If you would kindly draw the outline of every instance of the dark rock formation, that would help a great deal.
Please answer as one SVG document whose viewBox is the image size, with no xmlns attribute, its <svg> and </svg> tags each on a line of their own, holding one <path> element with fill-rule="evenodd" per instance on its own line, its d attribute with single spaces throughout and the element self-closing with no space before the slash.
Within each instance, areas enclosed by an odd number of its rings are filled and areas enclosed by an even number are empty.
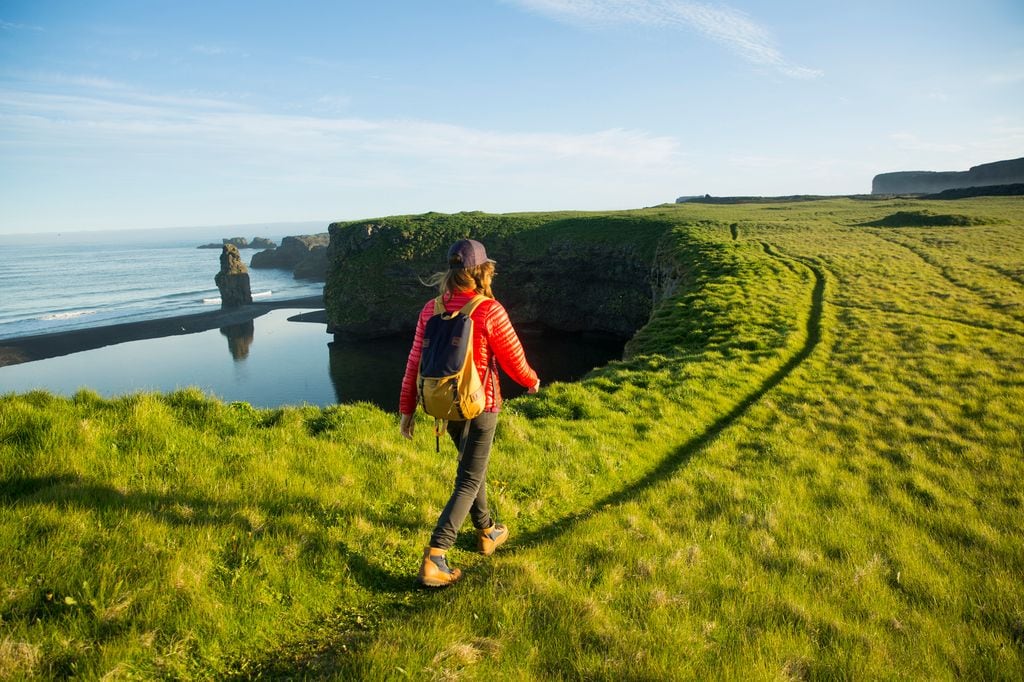
<svg viewBox="0 0 1024 682">
<path fill-rule="evenodd" d="M 318 246 L 313 247 L 307 256 L 296 265 L 293 271 L 294 277 L 298 279 L 307 279 L 317 281 L 324 281 L 326 278 L 327 266 L 327 245 Z"/>
<path fill-rule="evenodd" d="M 548 329 L 569 332 L 595 332 L 627 338 L 649 320 L 653 297 L 651 268 L 653 255 L 649 247 L 621 241 L 601 241 L 587 236 L 592 224 L 595 234 L 615 219 L 582 217 L 548 223 L 536 229 L 520 231 L 507 229 L 507 223 L 516 219 L 492 215 L 478 221 L 496 223 L 469 234 L 484 241 L 489 255 L 498 262 L 494 290 L 520 331 Z M 386 223 L 333 224 L 328 252 L 329 269 L 325 292 L 329 332 L 355 338 L 371 338 L 412 331 L 423 303 L 434 293 L 420 281 L 443 266 L 443 254 L 448 244 L 461 236 L 444 219 L 428 215 L 421 218 L 428 227 L 411 229 Z M 624 218 L 620 229 L 627 233 L 635 226 Z"/>
<path fill-rule="evenodd" d="M 1024 183 L 1024 157 L 975 166 L 966 171 L 935 172 L 929 171 L 913 171 L 884 173 L 875 176 L 872 183 L 872 194 L 926 194 L 942 192 L 946 190 L 973 187 Z"/>
<path fill-rule="evenodd" d="M 215 282 L 221 294 L 222 308 L 238 307 L 252 302 L 249 274 L 236 246 L 232 244 L 224 244 L 220 260 L 221 268 L 215 277 Z"/>
<path fill-rule="evenodd" d="M 935 194 L 923 195 L 923 199 L 952 200 L 972 197 L 985 196 L 1020 196 L 1024 195 L 1024 183 L 1014 183 L 1016 184 L 996 185 L 989 185 L 945 190 Z"/>
<path fill-rule="evenodd" d="M 279 247 L 254 254 L 249 265 L 255 269 L 276 268 L 292 270 L 296 278 L 311 279 L 317 281 L 324 281 L 326 277 L 327 263 L 327 246 L 330 240 L 329 234 L 323 233 L 312 235 L 289 236 L 284 237 Z"/>
<path fill-rule="evenodd" d="M 198 249 L 220 249 L 225 244 L 231 244 L 240 249 L 264 249 L 276 247 L 276 243 L 269 239 L 262 237 L 255 237 L 250 243 L 248 239 L 241 237 L 234 237 L 232 238 L 224 238 L 221 243 L 211 243 L 199 246 Z"/>
</svg>

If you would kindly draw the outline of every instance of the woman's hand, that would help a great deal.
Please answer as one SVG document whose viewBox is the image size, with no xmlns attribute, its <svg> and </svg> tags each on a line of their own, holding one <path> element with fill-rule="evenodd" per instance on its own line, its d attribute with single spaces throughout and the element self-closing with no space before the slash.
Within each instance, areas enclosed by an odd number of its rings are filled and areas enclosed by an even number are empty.
<svg viewBox="0 0 1024 682">
<path fill-rule="evenodd" d="M 413 414 L 402 414 L 401 417 L 400 429 L 402 436 L 408 439 L 412 439 L 415 425 L 415 419 Z"/>
<path fill-rule="evenodd" d="M 540 380 L 538 379 L 535 385 L 534 385 L 527 390 L 528 395 L 529 394 L 534 394 L 538 393 L 540 386 Z"/>
</svg>

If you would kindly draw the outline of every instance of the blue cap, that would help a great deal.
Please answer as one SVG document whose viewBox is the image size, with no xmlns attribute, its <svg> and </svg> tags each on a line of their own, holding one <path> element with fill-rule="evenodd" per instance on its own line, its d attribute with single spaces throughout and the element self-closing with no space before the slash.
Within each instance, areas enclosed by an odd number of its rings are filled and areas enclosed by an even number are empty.
<svg viewBox="0 0 1024 682">
<path fill-rule="evenodd" d="M 463 239 L 454 243 L 448 251 L 448 260 L 450 269 L 459 269 L 470 268 L 478 266 L 488 262 L 494 263 L 495 261 L 488 258 L 484 245 L 478 241 L 470 239 Z"/>
</svg>

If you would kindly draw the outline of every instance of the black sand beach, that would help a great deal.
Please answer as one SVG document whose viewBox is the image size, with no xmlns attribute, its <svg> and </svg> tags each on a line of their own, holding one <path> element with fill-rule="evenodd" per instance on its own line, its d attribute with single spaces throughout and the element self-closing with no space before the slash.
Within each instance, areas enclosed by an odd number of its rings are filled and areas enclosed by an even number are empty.
<svg viewBox="0 0 1024 682">
<path fill-rule="evenodd" d="M 125 342 L 194 333 L 247 322 L 276 309 L 287 308 L 323 308 L 323 296 L 311 296 L 303 298 L 274 301 L 262 301 L 231 309 L 222 309 L 174 317 L 118 324 L 0 340 L 0 367 L 65 355 Z M 301 321 L 324 322 L 326 318 L 314 312 L 297 315 L 294 319 Z"/>
</svg>

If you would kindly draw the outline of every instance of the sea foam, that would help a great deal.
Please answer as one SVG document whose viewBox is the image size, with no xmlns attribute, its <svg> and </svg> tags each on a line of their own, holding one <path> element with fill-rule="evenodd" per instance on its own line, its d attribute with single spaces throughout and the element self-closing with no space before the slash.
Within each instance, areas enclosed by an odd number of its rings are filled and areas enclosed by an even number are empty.
<svg viewBox="0 0 1024 682">
<path fill-rule="evenodd" d="M 220 304 L 223 300 L 219 297 L 212 298 L 201 298 L 203 304 Z M 270 297 L 273 292 L 269 290 L 268 291 L 255 293 L 251 294 L 252 299 Z"/>
<path fill-rule="evenodd" d="M 48 314 L 36 318 L 43 321 L 65 320 L 87 315 L 97 314 L 97 310 L 91 309 Z"/>
</svg>

